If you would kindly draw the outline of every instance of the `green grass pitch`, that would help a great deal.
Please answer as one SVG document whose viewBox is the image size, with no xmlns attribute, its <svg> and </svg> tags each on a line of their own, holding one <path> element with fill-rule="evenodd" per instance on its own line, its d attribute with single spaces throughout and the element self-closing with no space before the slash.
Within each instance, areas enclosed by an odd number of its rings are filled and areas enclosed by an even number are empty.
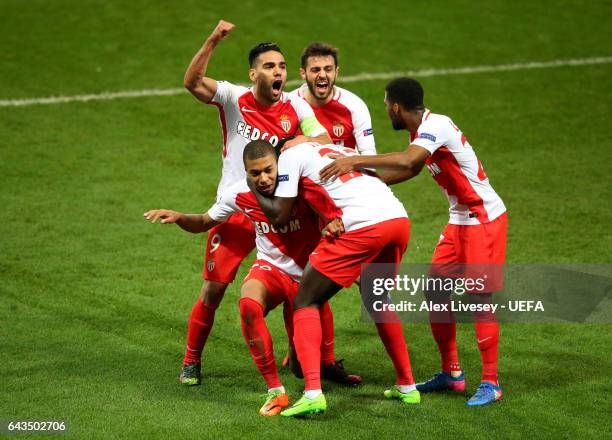
<svg viewBox="0 0 612 440">
<path fill-rule="evenodd" d="M 504 325 L 501 330 L 500 373 L 505 400 L 487 408 L 466 408 L 466 396 L 426 395 L 418 408 L 382 400 L 382 392 L 393 380 L 392 368 L 372 325 L 359 321 L 359 297 L 352 288 L 334 298 L 337 352 L 352 370 L 364 375 L 365 385 L 357 390 L 328 387 L 329 412 L 313 420 L 266 419 L 256 414 L 266 392 L 242 339 L 237 308 L 238 282 L 229 287 L 204 354 L 203 386 L 185 389 L 175 381 L 183 352 L 188 313 L 199 292 L 204 238 L 180 232 L 179 228 L 145 224 L 141 213 L 156 206 L 202 212 L 212 204 L 220 171 L 220 133 L 216 109 L 203 106 L 187 95 L 18 107 L 0 107 L 0 206 L 0 420 L 67 420 L 67 438 L 90 439 L 133 438 L 524 438 L 603 438 L 610 434 L 612 326 L 577 324 Z M 299 52 L 308 41 L 323 40 L 339 46 L 342 75 L 611 56 L 612 4 L 608 1 L 550 1 L 348 2 L 214 2 L 3 0 L 0 4 L 0 100 L 182 86 L 183 70 L 220 17 L 238 24 L 236 30 L 212 57 L 210 77 L 247 82 L 246 51 L 260 41 L 277 41 L 285 50 L 291 79 L 297 78 Z M 431 110 L 450 115 L 468 136 L 509 210 L 509 263 L 612 263 L 611 167 L 612 64 L 421 78 Z M 447 203 L 430 177 L 426 174 L 393 188 L 410 212 L 413 228 L 405 262 L 427 262 L 447 218 Z M 393 133 L 383 108 L 384 81 L 372 80 L 346 84 L 369 104 L 378 150 L 387 153 L 407 146 L 406 132 Z M 438 353 L 427 325 L 406 324 L 405 329 L 416 379 L 426 379 L 438 369 Z M 461 325 L 458 341 L 471 393 L 481 373 L 473 326 Z M 268 318 L 279 359 L 287 346 L 279 311 Z M 295 400 L 302 383 L 284 371 L 281 378 Z M 237 277 L 244 277 L 252 258 L 248 258 Z"/>
</svg>

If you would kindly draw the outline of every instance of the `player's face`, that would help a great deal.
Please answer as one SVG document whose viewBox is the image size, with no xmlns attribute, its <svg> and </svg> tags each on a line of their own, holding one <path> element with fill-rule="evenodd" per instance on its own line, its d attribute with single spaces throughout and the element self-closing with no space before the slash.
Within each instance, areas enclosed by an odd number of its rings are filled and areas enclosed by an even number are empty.
<svg viewBox="0 0 612 440">
<path fill-rule="evenodd" d="M 326 100 L 333 92 L 333 87 L 338 74 L 339 69 L 336 65 L 333 56 L 329 55 L 327 56 L 314 56 L 307 59 L 305 69 L 300 69 L 300 73 L 302 77 L 306 82 L 311 93 L 317 100 Z"/>
<path fill-rule="evenodd" d="M 256 92 L 258 98 L 263 100 L 265 104 L 272 104 L 280 100 L 286 81 L 287 74 L 286 69 L 286 63 L 284 57 L 281 53 L 274 51 L 268 51 L 259 55 L 255 62 L 254 67 L 249 70 L 250 79 L 255 83 Z"/>
<path fill-rule="evenodd" d="M 253 182 L 259 192 L 266 195 L 273 195 L 276 186 L 277 174 L 277 160 L 275 155 L 270 154 L 261 158 L 251 160 L 247 160 L 245 165 L 248 178 Z"/>
<path fill-rule="evenodd" d="M 401 117 L 401 106 L 397 103 L 393 103 L 389 101 L 386 95 L 384 100 L 386 108 L 387 113 L 391 121 L 394 130 L 402 130 L 406 128 L 406 125 Z"/>
</svg>

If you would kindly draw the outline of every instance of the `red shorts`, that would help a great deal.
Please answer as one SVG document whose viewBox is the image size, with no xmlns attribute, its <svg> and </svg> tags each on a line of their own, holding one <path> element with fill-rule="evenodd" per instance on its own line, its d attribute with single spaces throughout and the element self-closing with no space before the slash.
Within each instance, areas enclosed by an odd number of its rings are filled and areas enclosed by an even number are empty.
<svg viewBox="0 0 612 440">
<path fill-rule="evenodd" d="M 272 298 L 272 304 L 269 304 L 269 310 L 284 302 L 289 301 L 291 305 L 298 291 L 299 283 L 291 278 L 288 274 L 267 261 L 258 259 L 253 264 L 249 272 L 245 278 L 243 284 L 251 279 L 255 279 L 261 281 Z"/>
<path fill-rule="evenodd" d="M 505 261 L 506 250 L 507 212 L 489 223 L 474 225 L 463 225 L 447 224 L 435 249 L 432 259 L 432 265 L 451 265 L 455 264 L 463 270 L 474 272 L 470 277 L 476 276 L 482 272 L 487 272 L 487 292 L 500 291 L 503 287 L 503 265 Z"/>
<path fill-rule="evenodd" d="M 410 224 L 408 218 L 399 218 L 389 220 L 342 234 L 339 238 L 328 240 L 323 239 L 309 257 L 310 264 L 319 272 L 343 287 L 348 287 L 359 277 L 363 264 L 376 263 L 388 263 L 399 264 L 409 241 Z"/>
<path fill-rule="evenodd" d="M 203 273 L 202 275 L 205 280 L 214 281 L 229 284 L 234 280 L 240 264 L 249 254 L 255 248 L 255 231 L 252 222 L 245 216 L 241 213 L 235 213 L 227 221 L 212 228 L 208 233 L 208 237 L 205 256 Z"/>
</svg>

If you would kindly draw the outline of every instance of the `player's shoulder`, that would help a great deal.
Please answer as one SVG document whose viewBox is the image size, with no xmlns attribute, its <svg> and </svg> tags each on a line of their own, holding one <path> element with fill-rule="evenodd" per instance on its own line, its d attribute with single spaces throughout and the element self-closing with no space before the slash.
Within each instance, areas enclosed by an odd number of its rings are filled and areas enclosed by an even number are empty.
<svg viewBox="0 0 612 440">
<path fill-rule="evenodd" d="M 301 85 L 295 89 L 288 92 L 287 91 L 287 96 L 290 98 L 298 97 L 303 99 L 304 95 L 304 90 L 305 84 L 303 84 Z"/>
<path fill-rule="evenodd" d="M 236 84 L 226 80 L 217 80 L 217 86 L 241 92 L 245 92 L 249 91 L 249 88 L 243 85 Z"/>
<path fill-rule="evenodd" d="M 336 89 L 334 99 L 345 105 L 350 108 L 353 107 L 365 107 L 367 110 L 367 107 L 363 99 L 354 93 L 344 88 L 338 87 L 340 86 L 335 86 Z"/>
<path fill-rule="evenodd" d="M 235 102 L 243 96 L 249 92 L 249 88 L 242 85 L 237 85 L 225 80 L 217 80 L 217 90 L 216 95 L 220 100 L 224 101 L 228 101 Z"/>
<path fill-rule="evenodd" d="M 445 115 L 431 112 L 428 108 L 423 115 L 423 118 L 420 126 L 418 131 L 422 131 L 426 129 L 436 129 L 440 130 L 450 128 L 451 125 L 454 125 L 449 117 Z"/>
<path fill-rule="evenodd" d="M 283 92 L 282 101 L 291 105 L 295 107 L 296 106 L 306 106 L 310 108 L 309 104 L 307 102 L 300 93 L 298 93 L 294 90 L 295 91 L 287 92 Z"/>
<path fill-rule="evenodd" d="M 225 189 L 221 195 L 221 197 L 227 199 L 231 200 L 235 200 L 237 196 L 241 194 L 251 192 L 246 182 L 246 179 L 240 179 Z"/>
</svg>

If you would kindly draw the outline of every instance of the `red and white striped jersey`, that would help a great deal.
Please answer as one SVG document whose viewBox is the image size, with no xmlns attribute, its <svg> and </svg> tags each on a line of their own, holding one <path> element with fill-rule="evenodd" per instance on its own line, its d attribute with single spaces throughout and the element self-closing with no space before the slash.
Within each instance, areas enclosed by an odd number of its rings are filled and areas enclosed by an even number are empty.
<svg viewBox="0 0 612 440">
<path fill-rule="evenodd" d="M 361 154 L 376 154 L 375 144 L 370 114 L 365 102 L 354 93 L 334 85 L 334 97 L 326 104 L 319 107 L 311 106 L 317 119 L 325 128 L 335 144 L 350 148 L 355 149 Z M 304 97 L 308 86 L 305 84 L 291 92 L 290 96 Z"/>
<path fill-rule="evenodd" d="M 267 140 L 275 146 L 281 138 L 299 134 L 315 137 L 325 132 L 324 128 L 318 123 L 310 106 L 300 97 L 290 97 L 287 93 L 283 93 L 279 102 L 275 105 L 267 107 L 258 103 L 251 89 L 222 81 L 217 81 L 217 91 L 210 103 L 218 108 L 220 113 L 220 121 L 223 133 L 223 164 L 221 180 L 218 187 L 217 196 L 221 195 L 226 189 L 234 183 L 245 178 L 246 174 L 244 168 L 242 156 L 245 145 L 250 141 L 260 139 Z"/>
<path fill-rule="evenodd" d="M 288 224 L 280 228 L 276 228 L 271 224 L 247 185 L 245 178 L 226 189 L 215 204 L 209 209 L 208 214 L 215 221 L 224 221 L 235 212 L 241 212 L 251 220 L 255 227 L 256 239 L 257 259 L 262 259 L 278 267 L 297 281 L 299 281 L 310 254 L 315 249 L 321 238 L 321 234 L 319 226 L 319 218 L 303 199 L 299 198 L 296 202 Z"/>
<path fill-rule="evenodd" d="M 491 185 L 482 165 L 466 137 L 450 118 L 443 115 L 432 113 L 427 109 L 423 115 L 422 121 L 416 133 L 411 133 L 411 143 L 427 149 L 431 154 L 425 162 L 432 176 L 447 196 L 450 206 L 449 210 L 450 216 L 449 223 L 461 225 L 472 225 L 491 222 L 506 211 L 504 204 Z"/>
<path fill-rule="evenodd" d="M 329 155 L 356 155 L 354 150 L 332 144 L 322 145 L 311 143 L 303 143 L 287 150 L 280 155 L 278 166 L 278 185 L 274 195 L 288 198 L 295 197 L 299 194 L 318 212 L 327 209 L 333 204 L 342 211 L 342 219 L 346 231 L 351 231 L 384 221 L 408 216 L 402 204 L 394 195 L 390 188 L 375 176 L 356 171 L 345 174 L 333 181 L 322 182 L 318 174 L 323 167 L 332 162 Z"/>
</svg>

